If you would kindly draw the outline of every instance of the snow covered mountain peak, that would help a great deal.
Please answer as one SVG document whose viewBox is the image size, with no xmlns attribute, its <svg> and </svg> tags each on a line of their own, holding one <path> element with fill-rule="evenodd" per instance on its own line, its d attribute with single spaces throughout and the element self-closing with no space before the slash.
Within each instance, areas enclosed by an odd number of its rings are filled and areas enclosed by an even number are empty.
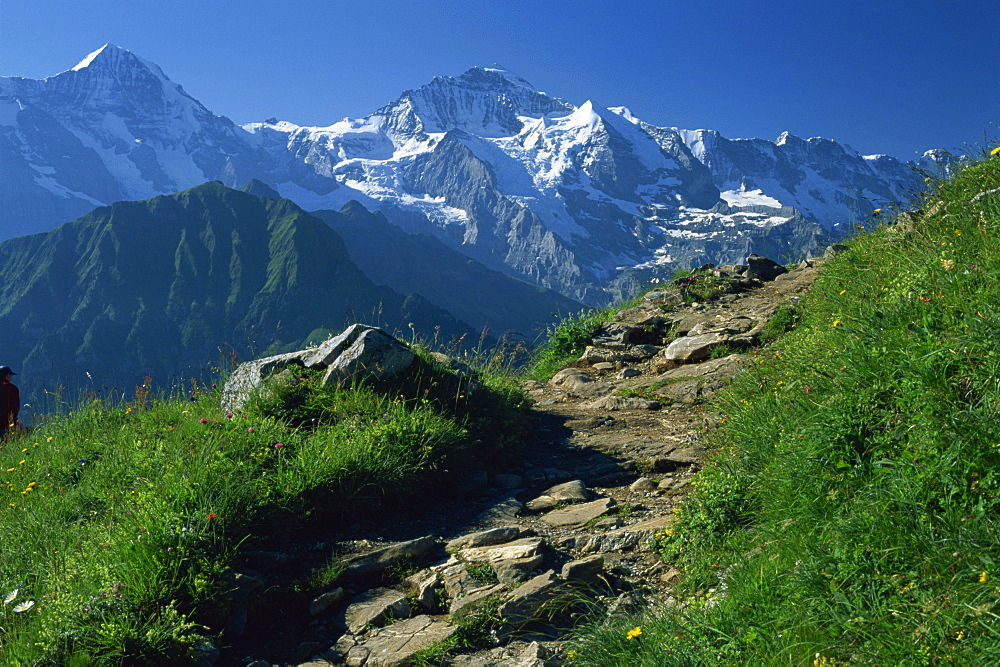
<svg viewBox="0 0 1000 667">
<path fill-rule="evenodd" d="M 110 44 L 106 44 L 88 55 L 67 72 L 78 72 L 85 71 L 92 74 L 101 73 L 118 74 L 122 73 L 147 72 L 155 77 L 164 81 L 170 80 L 157 65 L 138 56 L 126 49 Z"/>
<path fill-rule="evenodd" d="M 424 133 L 441 133 L 453 130 L 460 130 L 485 137 L 501 137 L 516 135 L 524 126 L 519 116 L 536 118 L 547 114 L 572 110 L 572 105 L 537 91 L 524 79 L 499 66 L 471 68 L 458 77 L 434 77 L 429 83 L 414 90 L 405 91 L 399 99 L 375 113 L 393 118 L 393 126 L 416 129 Z"/>
</svg>

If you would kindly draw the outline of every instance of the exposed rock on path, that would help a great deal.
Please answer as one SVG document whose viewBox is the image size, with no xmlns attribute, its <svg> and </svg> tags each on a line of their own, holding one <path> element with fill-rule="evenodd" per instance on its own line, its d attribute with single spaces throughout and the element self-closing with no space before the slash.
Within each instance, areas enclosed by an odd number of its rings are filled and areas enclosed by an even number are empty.
<svg viewBox="0 0 1000 667">
<path fill-rule="evenodd" d="M 717 420 L 702 404 L 750 360 L 763 326 L 781 304 L 795 301 L 816 279 L 816 260 L 790 272 L 758 258 L 743 268 L 748 288 L 704 303 L 681 304 L 676 290 L 659 290 L 603 327 L 580 360 L 545 383 L 529 382 L 525 388 L 535 400 L 536 434 L 520 460 L 497 472 L 480 471 L 441 501 L 377 523 L 353 526 L 348 535 L 318 535 L 308 544 L 272 545 L 271 566 L 248 560 L 246 571 L 266 582 L 266 590 L 248 610 L 247 630 L 226 657 L 225 664 L 284 665 L 398 665 L 441 642 L 457 641 L 473 618 L 492 620 L 496 646 L 445 659 L 450 665 L 559 665 L 561 629 L 571 627 L 575 604 L 585 596 L 614 608 L 651 596 L 669 597 L 670 580 L 677 575 L 649 546 L 650 537 L 669 528 L 675 509 L 704 458 L 700 438 Z M 313 610 L 293 592 L 295 578 L 332 558 L 341 560 L 346 574 L 313 599 Z M 711 358 L 719 345 L 728 345 L 725 356 Z"/>
</svg>

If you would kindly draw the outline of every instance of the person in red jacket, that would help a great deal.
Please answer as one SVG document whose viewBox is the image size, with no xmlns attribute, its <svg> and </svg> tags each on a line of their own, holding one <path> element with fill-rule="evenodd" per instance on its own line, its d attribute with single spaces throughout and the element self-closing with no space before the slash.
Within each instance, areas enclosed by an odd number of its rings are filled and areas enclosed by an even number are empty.
<svg viewBox="0 0 1000 667">
<path fill-rule="evenodd" d="M 20 404 L 19 389 L 11 383 L 14 372 L 9 366 L 0 366 L 0 437 L 17 427 Z"/>
</svg>

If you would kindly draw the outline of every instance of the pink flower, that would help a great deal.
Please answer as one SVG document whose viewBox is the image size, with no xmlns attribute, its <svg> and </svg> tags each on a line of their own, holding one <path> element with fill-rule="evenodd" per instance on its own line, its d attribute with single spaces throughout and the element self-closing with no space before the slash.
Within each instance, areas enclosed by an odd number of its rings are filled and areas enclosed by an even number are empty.
<svg viewBox="0 0 1000 667">
<path fill-rule="evenodd" d="M 285 446 L 284 443 L 279 443 L 281 442 L 277 443 L 273 446 L 277 449 L 280 449 L 284 447 Z"/>
<path fill-rule="evenodd" d="M 200 421 L 200 423 L 204 424 L 208 422 L 208 419 L 206 418 L 201 418 Z"/>
<path fill-rule="evenodd" d="M 252 427 L 249 427 L 247 430 L 248 433 L 252 433 L 256 430 Z"/>
<path fill-rule="evenodd" d="M 227 413 L 226 416 L 227 419 L 232 419 L 234 415 L 231 413 Z"/>
</svg>

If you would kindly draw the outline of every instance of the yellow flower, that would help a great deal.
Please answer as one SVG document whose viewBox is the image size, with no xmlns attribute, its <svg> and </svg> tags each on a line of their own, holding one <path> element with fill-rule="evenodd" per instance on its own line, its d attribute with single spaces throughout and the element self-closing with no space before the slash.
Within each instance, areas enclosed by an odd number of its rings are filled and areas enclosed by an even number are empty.
<svg viewBox="0 0 1000 667">
<path fill-rule="evenodd" d="M 955 637 L 956 641 L 960 641 L 965 638 L 965 634 L 964 630 L 960 630 L 956 632 Z"/>
<path fill-rule="evenodd" d="M 995 156 L 1000 155 L 1000 146 L 998 146 L 991 150 L 990 154 L 991 156 Z"/>
<path fill-rule="evenodd" d="M 22 464 L 26 463 L 26 460 L 21 460 L 20 462 L 19 460 L 19 465 L 24 465 Z"/>
<path fill-rule="evenodd" d="M 626 639 L 635 639 L 642 634 L 642 630 L 640 626 L 636 626 L 636 627 L 632 629 L 626 633 Z"/>
<path fill-rule="evenodd" d="M 981 572 L 978 579 L 980 584 L 981 583 L 985 583 L 988 579 L 988 574 L 986 571 L 982 571 L 984 572 Z"/>
<path fill-rule="evenodd" d="M 846 290 L 841 290 L 839 293 L 839 295 L 843 295 L 846 294 Z"/>
<path fill-rule="evenodd" d="M 52 435 L 51 437 L 50 435 L 48 438 L 47 436 L 46 442 L 51 442 L 53 439 Z"/>
<path fill-rule="evenodd" d="M 950 271 L 954 269 L 955 265 L 955 261 L 948 259 L 941 259 L 940 262 L 942 266 L 945 270 Z"/>
<path fill-rule="evenodd" d="M 832 323 L 833 326 L 837 327 L 842 325 L 841 321 L 839 319 L 835 319 Z"/>
</svg>

